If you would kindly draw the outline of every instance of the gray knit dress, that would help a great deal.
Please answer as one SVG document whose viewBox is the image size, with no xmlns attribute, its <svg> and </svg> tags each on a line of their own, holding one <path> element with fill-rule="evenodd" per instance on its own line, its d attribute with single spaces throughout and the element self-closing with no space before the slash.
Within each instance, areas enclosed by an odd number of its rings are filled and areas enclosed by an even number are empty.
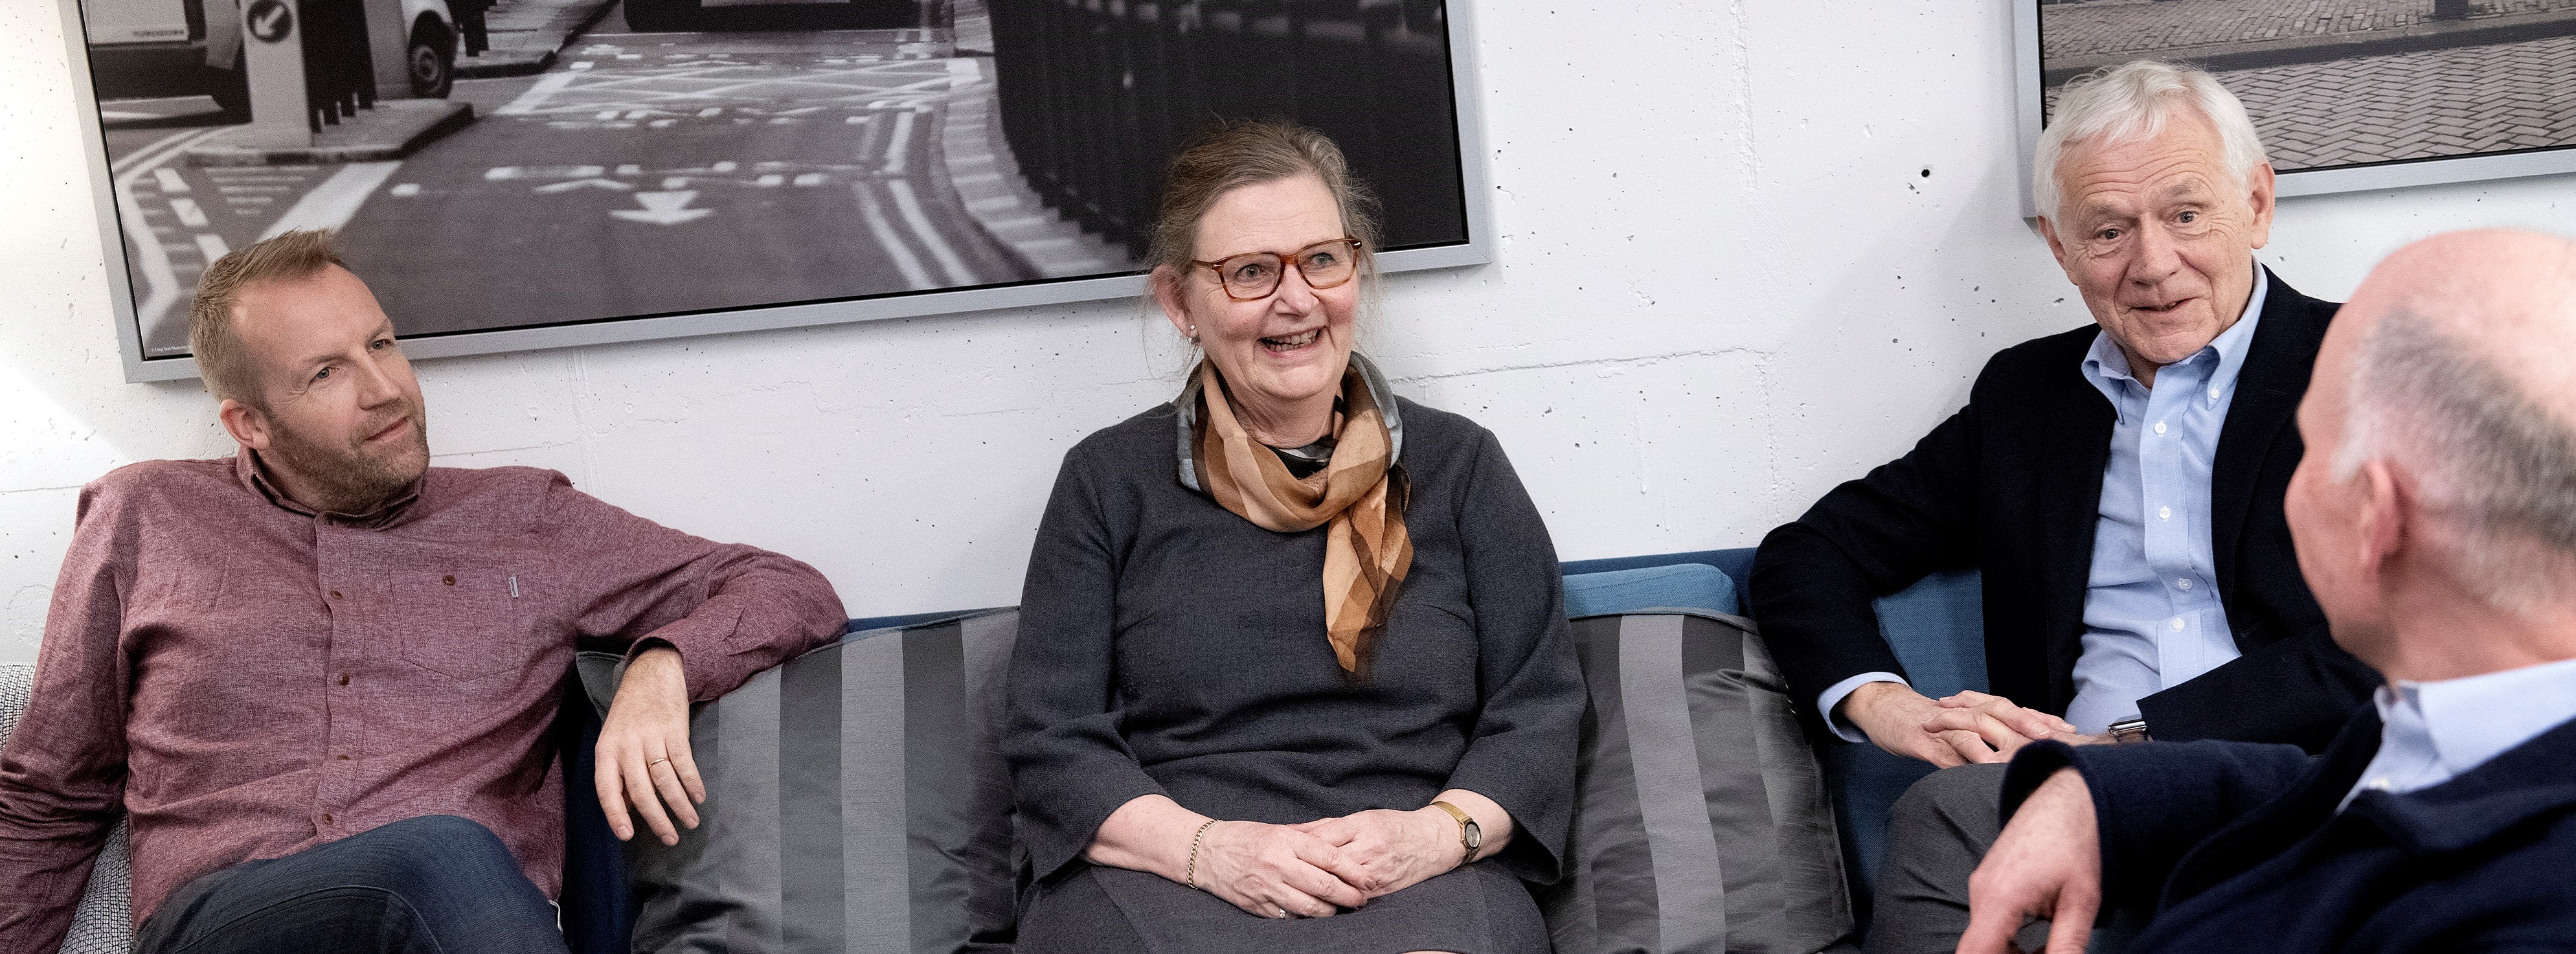
<svg viewBox="0 0 2576 954">
<path fill-rule="evenodd" d="M 1554 551 L 1542 521 L 1492 435 L 1465 418 L 1399 399 L 1403 433 L 1398 464 L 1411 489 L 1404 519 L 1416 554 L 1362 681 L 1345 677 L 1325 636 L 1321 571 L 1326 528 L 1286 534 L 1260 528 L 1181 484 L 1176 469 L 1176 411 L 1163 405 L 1086 438 L 1067 454 L 1032 551 L 1011 678 L 1010 760 L 1034 882 L 1023 897 L 1017 949 L 1025 954 L 1284 952 L 1546 954 L 1549 940 L 1527 885 L 1554 881 L 1570 825 L 1577 738 L 1585 697 L 1567 630 Z M 1291 824 L 1373 808 L 1418 809 L 1449 787 L 1485 794 L 1511 814 L 1518 835 L 1502 853 L 1331 918 L 1267 920 L 1153 874 L 1091 866 L 1081 858 L 1107 816 L 1132 798 L 1156 792 L 1214 818 Z"/>
</svg>

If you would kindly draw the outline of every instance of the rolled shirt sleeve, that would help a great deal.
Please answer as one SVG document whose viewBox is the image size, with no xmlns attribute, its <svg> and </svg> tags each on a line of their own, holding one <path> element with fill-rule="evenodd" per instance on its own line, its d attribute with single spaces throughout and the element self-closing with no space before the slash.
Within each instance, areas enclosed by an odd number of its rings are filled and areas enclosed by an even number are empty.
<svg viewBox="0 0 2576 954">
<path fill-rule="evenodd" d="M 1517 833 L 1512 844 L 1489 860 L 1527 881 L 1546 885 L 1558 879 L 1572 823 L 1573 791 L 1580 723 L 1587 699 L 1565 616 L 1560 571 L 1544 522 L 1491 433 L 1484 434 L 1457 517 L 1479 641 L 1482 705 L 1467 749 L 1449 779 L 1449 788 L 1470 790 L 1493 800 L 1510 814 Z"/>
<path fill-rule="evenodd" d="M 574 569 L 589 593 L 573 624 L 583 638 L 628 640 L 629 654 L 663 642 L 680 652 L 691 701 L 709 701 L 737 688 L 758 672 L 836 640 L 847 626 L 846 610 L 827 579 L 804 562 L 746 545 L 717 543 L 657 524 L 578 491 L 558 474 L 546 493 L 545 530 L 561 536 L 583 563 Z"/>
</svg>

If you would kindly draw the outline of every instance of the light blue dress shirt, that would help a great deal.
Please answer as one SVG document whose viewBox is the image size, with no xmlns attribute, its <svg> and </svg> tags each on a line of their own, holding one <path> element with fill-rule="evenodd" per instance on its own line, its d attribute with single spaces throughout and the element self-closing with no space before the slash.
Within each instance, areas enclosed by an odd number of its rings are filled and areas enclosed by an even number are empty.
<svg viewBox="0 0 2576 954">
<path fill-rule="evenodd" d="M 2420 683 L 2403 681 L 2377 689 L 2372 700 L 2383 722 L 2381 746 L 2337 811 L 2365 791 L 2375 790 L 2401 794 L 2440 785 L 2576 717 L 2576 658 L 2463 678 Z"/>
<path fill-rule="evenodd" d="M 2086 629 L 2073 675 L 2078 690 L 2064 717 L 2085 734 L 2102 734 L 2111 723 L 2138 713 L 2138 700 L 2209 671 L 2240 656 L 2216 586 L 2209 487 L 2217 446 L 2268 291 L 2268 276 L 2257 263 L 2253 288 L 2238 320 L 2198 353 L 2158 369 L 2152 390 L 2133 378 L 2125 355 L 2107 331 L 2098 333 L 2081 365 L 2082 374 L 2111 402 L 2117 414 L 2103 480 L 2083 618 Z M 1829 713 L 1848 693 L 1871 681 L 1905 681 L 1894 673 L 1871 671 L 1839 682 L 1819 695 L 1819 711 Z M 1846 741 L 1867 742 L 1865 734 L 1838 717 L 1827 722 Z"/>
</svg>

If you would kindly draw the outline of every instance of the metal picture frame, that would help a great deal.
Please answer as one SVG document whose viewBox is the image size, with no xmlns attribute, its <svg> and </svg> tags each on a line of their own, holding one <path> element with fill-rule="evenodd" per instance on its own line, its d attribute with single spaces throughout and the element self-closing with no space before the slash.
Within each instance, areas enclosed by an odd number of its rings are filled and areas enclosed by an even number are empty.
<svg viewBox="0 0 2576 954">
<path fill-rule="evenodd" d="M 2530 177 L 2576 172 L 2576 140 L 2563 145 L 2517 151 L 2392 160 L 2330 167 L 2285 170 L 2278 172 L 2276 194 L 2282 197 L 2303 196 Z M 2024 218 L 2037 217 L 2030 191 L 2033 151 L 2043 126 L 2050 68 L 2043 55 L 2042 0 L 2014 0 L 2012 30 L 2014 73 L 2013 93 L 2021 179 L 2020 202 Z M 2222 70 L 2229 68 L 2224 59 L 2198 64 Z M 2183 62 L 2196 62 L 2194 57 L 2182 56 Z"/>
<path fill-rule="evenodd" d="M 1145 289 L 1143 274 L 1132 273 L 1030 280 L 971 287 L 900 292 L 836 300 L 762 305 L 680 313 L 589 319 L 531 327 L 404 336 L 406 354 L 421 359 L 565 348 L 1140 297 Z M 148 227 L 131 205 L 118 203 L 118 172 L 141 154 L 111 162 L 79 0 L 57 0 L 73 74 L 71 87 L 83 116 L 79 129 L 87 156 L 110 299 L 127 382 L 187 380 L 199 376 L 192 357 L 147 357 L 132 278 L 139 263 L 130 260 L 125 231 Z M 1401 248 L 1376 255 L 1377 272 L 1392 273 L 1488 264 L 1495 259 L 1488 207 L 1490 184 L 1484 140 L 1472 2 L 1445 0 L 1441 9 L 1445 25 L 1465 241 L 1427 247 Z"/>
</svg>

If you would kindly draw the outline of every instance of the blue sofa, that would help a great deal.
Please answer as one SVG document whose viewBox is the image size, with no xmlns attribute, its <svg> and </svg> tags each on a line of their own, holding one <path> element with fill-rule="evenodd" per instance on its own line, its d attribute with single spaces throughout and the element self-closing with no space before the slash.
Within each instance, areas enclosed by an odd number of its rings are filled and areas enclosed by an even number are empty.
<svg viewBox="0 0 2576 954">
<path fill-rule="evenodd" d="M 635 918 L 622 845 L 611 836 L 590 784 L 598 719 L 585 693 L 568 676 L 565 703 L 555 732 L 564 752 L 567 847 L 562 913 L 567 937 L 577 954 L 625 954 Z M 1917 688 L 1934 696 L 1985 686 L 1979 579 L 1973 572 L 1934 576 L 1878 603 L 1883 630 Z M 1820 755 L 1841 838 L 1855 912 L 1866 925 L 1869 895 L 1884 850 L 1888 809 L 1911 783 L 1930 771 L 1927 766 L 1893 757 L 1868 746 L 1827 743 Z M 66 950 L 120 950 L 126 910 L 120 831 L 84 906 L 81 925 Z M 1571 562 L 1562 567 L 1568 576 L 1701 563 L 1723 572 L 1737 595 L 1749 587 L 1753 550 L 1735 549 Z M 32 676 L 32 666 L 0 667 L 0 735 L 13 722 Z M 946 612 L 852 620 L 852 634 L 951 618 L 962 614 Z M 1672 605 L 1649 588 L 1629 595 L 1647 602 L 1627 609 Z M 1740 599 L 1735 605 L 1695 607 L 1742 614 Z"/>
<path fill-rule="evenodd" d="M 635 915 L 626 887 L 624 855 L 590 791 L 591 764 L 589 740 L 595 739 L 598 720 L 578 686 L 567 689 L 562 728 L 566 745 L 568 848 L 563 904 L 566 932 L 576 954 L 625 954 Z M 1917 688 L 1933 696 L 1986 687 L 1979 578 L 1969 572 L 1933 576 L 1878 603 L 1883 629 Z M 1891 756 L 1871 746 L 1828 743 L 1820 754 L 1840 832 L 1856 913 L 1866 925 L 1869 895 L 1885 848 L 1888 810 L 1908 786 L 1931 770 L 1927 765 Z M 1754 551 L 1747 548 L 1569 562 L 1561 568 L 1567 576 L 1702 563 L 1725 573 L 1737 595 L 1748 591 Z M 852 634 L 953 618 L 961 612 L 940 612 L 852 620 Z M 1698 608 L 1743 614 L 1739 605 Z"/>
</svg>

